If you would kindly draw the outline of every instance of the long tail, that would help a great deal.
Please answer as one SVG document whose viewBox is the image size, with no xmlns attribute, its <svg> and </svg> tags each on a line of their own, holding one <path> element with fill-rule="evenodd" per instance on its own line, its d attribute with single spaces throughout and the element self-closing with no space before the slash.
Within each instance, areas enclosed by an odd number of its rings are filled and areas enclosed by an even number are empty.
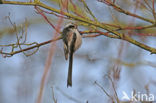
<svg viewBox="0 0 156 103">
<path fill-rule="evenodd" d="M 69 63 L 68 74 L 67 83 L 67 87 L 70 86 L 72 86 L 72 68 L 73 60 L 73 56 L 75 45 L 76 39 L 76 35 L 77 34 L 73 33 L 72 41 L 70 45 L 69 59 Z"/>
<path fill-rule="evenodd" d="M 72 70 L 73 58 L 73 53 L 70 53 L 69 58 L 69 64 L 68 73 L 67 86 L 68 88 L 68 86 L 72 86 Z"/>
</svg>

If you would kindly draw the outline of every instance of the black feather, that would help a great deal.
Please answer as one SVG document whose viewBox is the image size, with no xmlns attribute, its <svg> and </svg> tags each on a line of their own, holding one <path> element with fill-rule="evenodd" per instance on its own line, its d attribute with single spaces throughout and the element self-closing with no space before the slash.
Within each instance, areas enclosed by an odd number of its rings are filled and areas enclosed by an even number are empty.
<svg viewBox="0 0 156 103">
<path fill-rule="evenodd" d="M 75 46 L 76 38 L 76 33 L 74 33 L 73 36 L 72 41 L 70 47 L 69 59 L 69 63 L 68 74 L 67 83 L 67 87 L 70 86 L 72 86 L 72 69 L 73 59 L 73 55 Z"/>
</svg>

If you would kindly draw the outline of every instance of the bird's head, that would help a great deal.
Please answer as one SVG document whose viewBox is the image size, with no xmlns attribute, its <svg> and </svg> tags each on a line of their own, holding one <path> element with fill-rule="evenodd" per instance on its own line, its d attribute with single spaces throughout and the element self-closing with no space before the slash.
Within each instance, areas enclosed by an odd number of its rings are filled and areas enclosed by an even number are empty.
<svg viewBox="0 0 156 103">
<path fill-rule="evenodd" d="M 71 22 L 67 24 L 66 23 L 65 28 L 73 29 L 77 29 L 77 25 Z"/>
</svg>

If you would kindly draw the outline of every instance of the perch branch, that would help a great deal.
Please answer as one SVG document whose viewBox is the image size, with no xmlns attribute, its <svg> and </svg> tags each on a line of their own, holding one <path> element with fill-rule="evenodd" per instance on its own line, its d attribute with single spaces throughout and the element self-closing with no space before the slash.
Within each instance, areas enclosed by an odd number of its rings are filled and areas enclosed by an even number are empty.
<svg viewBox="0 0 156 103">
<path fill-rule="evenodd" d="M 73 19 L 74 20 L 85 23 L 91 25 L 95 26 L 96 27 L 103 29 L 114 35 L 118 36 L 119 38 L 117 39 L 121 39 L 129 42 L 130 43 L 131 43 L 141 48 L 150 52 L 152 53 L 150 54 L 156 54 L 156 49 L 146 45 L 135 40 L 129 36 L 118 32 L 111 29 L 113 28 L 106 25 L 103 25 L 102 23 L 95 21 L 93 21 L 87 18 L 82 18 L 74 15 L 67 12 L 64 12 L 60 10 L 54 8 L 46 5 L 44 3 L 38 2 L 26 2 L 10 1 L 3 1 L 3 4 L 21 5 L 25 5 L 38 6 L 46 9 L 59 14 L 63 14 L 65 16 Z M 116 4 L 112 4 L 110 5 L 115 7 L 113 8 L 117 8 L 115 9 L 121 12 L 131 16 L 136 17 L 145 21 L 147 21 L 151 23 L 155 24 L 155 21 L 150 20 L 139 16 L 131 13 L 127 11 L 125 11 L 121 8 L 115 5 Z"/>
</svg>

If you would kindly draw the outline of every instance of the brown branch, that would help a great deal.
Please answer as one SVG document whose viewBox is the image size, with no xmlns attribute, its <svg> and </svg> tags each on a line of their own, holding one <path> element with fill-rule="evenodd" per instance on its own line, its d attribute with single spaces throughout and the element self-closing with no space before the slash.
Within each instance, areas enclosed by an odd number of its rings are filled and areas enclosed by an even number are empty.
<svg viewBox="0 0 156 103">
<path fill-rule="evenodd" d="M 55 95 L 53 87 L 51 87 L 52 89 L 52 94 L 53 102 L 56 103 L 57 103 L 57 98 L 56 100 Z"/>
<path fill-rule="evenodd" d="M 35 5 L 42 7 L 46 9 L 54 12 L 65 16 L 73 19 L 74 20 L 90 25 L 92 25 L 98 28 L 100 28 L 108 31 L 108 32 L 113 34 L 114 35 L 118 36 L 120 40 L 121 39 L 127 41 L 130 43 L 131 43 L 141 48 L 150 52 L 152 53 L 150 54 L 156 54 L 156 49 L 146 45 L 135 40 L 127 35 L 120 33 L 111 29 L 113 28 L 106 25 L 101 24 L 100 22 L 96 22 L 86 18 L 82 18 L 74 15 L 67 12 L 64 12 L 60 10 L 53 8 L 44 4 L 40 2 L 25 2 L 9 1 L 5 1 L 2 3 L 7 4 L 22 5 L 28 5 L 37 6 Z M 111 6 L 113 6 L 119 11 L 131 16 L 139 18 L 139 19 L 153 23 L 155 26 L 155 21 L 153 21 L 149 19 L 144 18 L 124 10 L 112 3 L 108 4 Z"/>
<path fill-rule="evenodd" d="M 49 73 L 53 58 L 52 60 L 52 58 L 55 52 L 56 47 L 56 43 L 54 42 L 53 46 L 51 43 L 48 53 L 48 54 L 45 65 L 44 70 L 41 81 L 40 86 L 39 94 L 38 94 L 37 98 L 37 102 L 35 103 L 41 103 L 42 101 L 43 94 L 44 88 L 46 82 L 47 76 L 48 78 L 48 73 Z M 56 31 L 54 31 L 54 37 L 51 38 L 56 38 L 60 30 L 61 26 L 63 22 L 63 18 L 60 17 L 57 22 L 56 29 Z M 60 12 L 61 16 L 62 14 L 65 9 L 66 5 L 64 5 Z"/>
<path fill-rule="evenodd" d="M 107 92 L 100 84 L 95 81 L 94 84 L 98 86 L 106 95 L 107 96 L 112 100 L 112 103 L 115 103 L 114 98 L 108 93 Z"/>
<path fill-rule="evenodd" d="M 53 29 L 59 33 L 61 32 L 59 31 L 58 31 L 56 27 L 51 23 L 47 17 L 46 15 L 45 17 L 45 13 L 44 15 L 43 10 L 36 6 L 35 7 L 35 8 L 37 11 L 46 21 Z"/>
<path fill-rule="evenodd" d="M 112 0 L 99 0 L 97 1 L 102 2 L 106 4 L 107 4 L 107 5 L 112 7 L 117 11 L 130 16 L 140 19 L 144 21 L 151 22 L 149 23 L 155 24 L 155 21 L 151 20 L 147 18 L 145 18 L 141 16 L 137 15 L 125 10 L 116 5 L 112 2 L 110 1 Z"/>
<path fill-rule="evenodd" d="M 70 100 L 76 103 L 84 103 L 80 101 L 80 100 L 73 97 L 72 96 L 71 94 L 69 95 L 63 91 L 58 87 L 55 88 L 64 96 Z"/>
<path fill-rule="evenodd" d="M 3 4 L 3 2 L 4 1 L 0 0 L 0 4 Z"/>
<path fill-rule="evenodd" d="M 46 44 L 49 44 L 50 43 L 61 39 L 62 37 L 61 36 L 56 38 L 55 38 L 51 40 L 46 41 L 35 45 L 21 50 L 15 51 L 13 51 L 9 53 L 7 53 L 0 51 L 1 54 L 5 54 L 6 56 L 9 55 L 7 56 L 12 56 L 18 53 L 19 53 L 30 50 L 36 48 L 40 48 L 38 47 L 42 46 Z"/>
<path fill-rule="evenodd" d="M 132 68 L 137 67 L 135 66 L 140 66 L 144 65 L 154 67 L 152 68 L 156 68 L 156 64 L 153 62 L 144 60 L 135 62 L 126 62 L 121 60 L 117 58 L 111 58 L 113 62 L 117 62 L 118 64 Z"/>
<path fill-rule="evenodd" d="M 92 12 L 84 0 L 81 0 L 81 3 L 82 1 L 84 6 L 88 11 L 91 16 L 92 16 L 95 21 L 99 21 L 97 19 Z"/>
<path fill-rule="evenodd" d="M 115 85 L 112 79 L 109 75 L 107 75 L 110 80 L 112 84 L 113 90 L 115 94 L 115 97 L 117 101 L 117 103 L 120 103 L 120 101 L 118 97 L 118 95 L 116 91 Z"/>
<path fill-rule="evenodd" d="M 11 51 L 10 53 L 3 52 L 1 49 L 0 54 L 3 54 L 7 56 L 5 57 L 9 57 L 15 55 L 15 54 L 30 50 L 35 48 L 39 48 L 41 46 L 48 44 L 52 42 L 54 42 L 63 38 L 60 36 L 51 40 L 46 41 L 41 43 L 36 43 L 36 45 L 23 49 L 15 51 Z M 95 33 L 99 33 L 94 35 L 89 35 L 83 36 L 84 38 L 93 37 L 101 36 L 102 35 L 107 36 L 113 38 L 120 38 L 118 36 L 114 35 L 110 35 L 109 33 L 105 33 L 100 31 L 93 31 L 95 32 L 91 31 L 80 31 L 80 33 L 84 34 Z M 13 46 L 15 44 L 10 44 L 6 45 L 0 45 L 1 47 L 4 46 L 2 47 L 6 46 L 5 47 L 9 46 Z M 22 45 L 21 43 L 20 45 Z"/>
<path fill-rule="evenodd" d="M 145 3 L 151 11 L 153 10 L 151 6 L 149 5 L 148 0 L 144 0 Z"/>
<path fill-rule="evenodd" d="M 155 20 L 156 23 L 156 16 L 155 7 L 154 0 L 152 2 L 152 7 L 153 11 L 152 9 L 153 16 Z"/>
<path fill-rule="evenodd" d="M 39 48 L 41 46 L 48 44 L 52 42 L 54 42 L 63 38 L 60 36 L 51 40 L 46 41 L 41 43 L 37 43 L 36 45 L 20 50 L 16 51 L 9 52 L 11 53 L 6 53 L 1 50 L 0 53 L 6 55 L 8 57 L 15 55 L 15 54 L 30 50 L 35 48 Z M 99 36 L 103 36 L 101 35 L 111 38 L 120 39 L 122 38 L 116 35 L 109 34 L 108 32 L 102 32 L 98 30 L 93 30 L 95 31 L 80 31 L 81 34 L 94 34 L 92 35 L 83 35 L 83 38 L 90 38 Z M 5 47 L 9 46 L 13 46 L 15 44 L 11 44 L 7 45 L 0 45 L 1 47 L 4 46 L 2 47 L 6 46 Z M 130 36 L 123 36 L 122 39 L 126 39 L 124 40 L 128 39 L 129 41 L 128 37 Z M 144 47 L 144 45 L 141 45 L 145 48 L 147 48 L 152 50 L 151 47 Z M 141 34 L 141 35 L 145 36 L 146 35 Z M 136 41 L 131 40 L 134 42 Z M 138 45 L 140 45 L 139 43 Z"/>
</svg>

